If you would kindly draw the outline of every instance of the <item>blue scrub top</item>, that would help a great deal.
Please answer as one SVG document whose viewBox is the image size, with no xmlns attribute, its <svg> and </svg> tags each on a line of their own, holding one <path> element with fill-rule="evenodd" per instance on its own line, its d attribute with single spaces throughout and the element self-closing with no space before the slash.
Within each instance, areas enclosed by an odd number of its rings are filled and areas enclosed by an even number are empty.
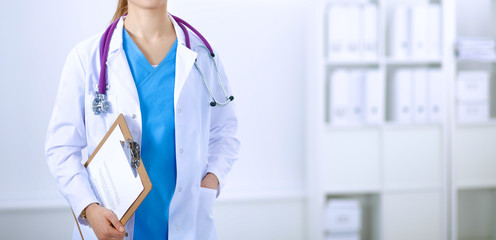
<svg viewBox="0 0 496 240">
<path fill-rule="evenodd" d="M 136 85 L 139 98 L 142 118 L 142 132 L 141 155 L 146 169 L 153 186 L 151 191 L 136 211 L 135 216 L 134 239 L 168 239 L 168 229 L 169 207 L 176 185 L 175 127 L 174 118 L 174 92 L 177 40 L 159 65 L 155 68 L 151 65 L 131 38 L 128 32 L 124 28 L 123 35 L 123 47 Z"/>
</svg>

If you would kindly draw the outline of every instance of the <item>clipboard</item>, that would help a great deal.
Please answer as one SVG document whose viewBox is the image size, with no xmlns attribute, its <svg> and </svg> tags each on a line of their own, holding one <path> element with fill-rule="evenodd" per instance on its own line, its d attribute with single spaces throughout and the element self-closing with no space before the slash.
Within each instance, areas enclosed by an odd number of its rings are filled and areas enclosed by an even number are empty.
<svg viewBox="0 0 496 240">
<path fill-rule="evenodd" d="M 139 145 L 134 141 L 124 118 L 123 114 L 120 114 L 109 130 L 84 165 L 89 171 L 88 167 L 96 157 L 109 138 L 115 140 L 115 136 L 124 137 L 120 141 L 123 152 L 117 152 L 117 155 L 120 155 L 120 164 L 123 164 L 122 156 L 126 157 L 125 161 L 129 163 L 129 167 L 135 175 L 135 178 L 139 177 L 140 178 L 143 189 L 136 199 L 132 203 L 120 219 L 121 224 L 125 225 L 151 190 L 152 185 L 142 161 L 141 158 Z M 76 216 L 73 211 L 73 215 L 76 221 L 82 239 L 84 239 L 79 223 Z M 90 178 L 90 182 L 94 187 L 94 179 Z M 108 144 L 112 144 L 115 146 L 115 141 Z M 108 172 L 113 169 L 108 168 Z M 96 160 L 101 162 L 104 160 Z M 125 172 L 129 172 L 127 168 Z M 122 135 L 119 135 L 119 130 Z M 133 180 L 137 182 L 137 179 Z M 101 201 L 100 197 L 98 200 Z"/>
</svg>

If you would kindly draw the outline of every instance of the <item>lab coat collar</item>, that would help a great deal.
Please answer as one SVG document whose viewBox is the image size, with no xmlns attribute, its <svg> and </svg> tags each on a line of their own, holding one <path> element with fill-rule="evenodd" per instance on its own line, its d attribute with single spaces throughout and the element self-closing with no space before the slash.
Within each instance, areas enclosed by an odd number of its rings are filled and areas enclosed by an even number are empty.
<svg viewBox="0 0 496 240">
<path fill-rule="evenodd" d="M 119 20 L 113 33 L 109 47 L 109 57 L 110 59 L 110 54 L 115 52 L 115 51 L 123 48 L 123 41 L 122 36 L 123 38 L 122 32 L 123 30 L 124 20 L 127 16 L 122 16 Z M 173 24 L 178 42 L 178 46 L 179 45 L 185 46 L 185 37 L 184 33 L 177 23 L 173 17 L 169 14 L 169 17 Z M 189 50 L 193 52 L 195 51 Z"/>
<path fill-rule="evenodd" d="M 174 108 L 176 108 L 179 97 L 185 82 L 193 68 L 197 56 L 196 52 L 186 47 L 185 42 L 185 37 L 184 33 L 175 20 L 168 14 L 173 24 L 176 33 L 176 37 L 178 42 L 176 56 L 176 71 L 174 95 Z M 123 48 L 123 27 L 125 16 L 122 16 L 119 20 L 112 36 L 109 47 L 109 52 L 107 61 L 107 65 L 111 67 L 114 58 L 119 58 L 121 59 L 116 61 L 122 64 L 127 63 Z M 129 78 L 132 80 L 132 76 L 124 76 L 131 74 L 129 70 L 124 73 L 121 73 L 122 77 Z M 134 81 L 126 81 L 129 83 L 134 83 Z M 122 53 L 120 57 L 116 56 Z M 130 89 L 135 89 L 135 85 L 134 87 Z"/>
<path fill-rule="evenodd" d="M 185 42 L 185 38 L 184 33 L 177 23 L 173 17 L 172 18 L 169 13 L 169 17 L 173 23 L 176 34 L 177 41 L 178 41 L 176 57 L 176 69 L 175 73 L 176 75 L 175 79 L 174 102 L 174 107 L 176 110 L 178 100 L 182 89 L 192 69 L 197 57 L 197 53 L 194 51 L 186 47 Z"/>
</svg>

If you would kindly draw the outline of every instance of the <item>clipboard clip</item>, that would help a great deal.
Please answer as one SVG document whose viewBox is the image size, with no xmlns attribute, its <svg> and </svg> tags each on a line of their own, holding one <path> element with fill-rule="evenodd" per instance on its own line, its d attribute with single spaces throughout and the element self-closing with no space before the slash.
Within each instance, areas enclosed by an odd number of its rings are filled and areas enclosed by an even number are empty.
<svg viewBox="0 0 496 240">
<path fill-rule="evenodd" d="M 131 163 L 131 167 L 134 169 L 138 169 L 138 168 L 140 165 L 140 148 L 139 144 L 134 141 L 130 139 L 128 139 L 124 142 L 125 141 L 121 141 L 122 146 L 123 145 L 126 154 Z"/>
</svg>

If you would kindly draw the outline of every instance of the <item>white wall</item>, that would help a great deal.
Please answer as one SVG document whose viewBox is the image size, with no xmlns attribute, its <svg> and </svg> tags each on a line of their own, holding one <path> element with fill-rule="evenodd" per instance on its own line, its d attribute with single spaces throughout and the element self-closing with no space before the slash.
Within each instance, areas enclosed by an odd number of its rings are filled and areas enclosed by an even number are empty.
<svg viewBox="0 0 496 240">
<path fill-rule="evenodd" d="M 234 168 L 224 192 L 217 202 L 215 211 L 220 239 L 304 239 L 304 184 L 303 139 L 305 38 L 306 18 L 304 0 L 274 0 L 269 3 L 259 0 L 247 2 L 243 1 L 227 1 L 171 0 L 170 8 L 172 12 L 182 17 L 198 28 L 221 53 L 235 94 L 240 122 L 239 137 L 242 143 L 241 159 Z M 3 1 L 0 10 L 0 78 L 3 89 L 0 101 L 0 145 L 2 172 L 0 176 L 0 239 L 31 239 L 35 238 L 66 239 L 71 235 L 72 216 L 67 205 L 57 192 L 54 181 L 47 169 L 43 154 L 45 133 L 52 108 L 62 66 L 69 50 L 78 42 L 104 29 L 109 22 L 115 8 L 115 1 L 64 1 L 60 0 L 32 1 L 21 0 L 17 1 Z"/>
</svg>

